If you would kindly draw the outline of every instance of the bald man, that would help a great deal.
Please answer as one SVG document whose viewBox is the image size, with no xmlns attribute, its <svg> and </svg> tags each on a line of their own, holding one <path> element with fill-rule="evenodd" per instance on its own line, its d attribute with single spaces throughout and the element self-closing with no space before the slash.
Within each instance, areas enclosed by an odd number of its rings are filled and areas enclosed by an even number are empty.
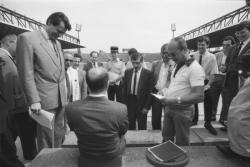
<svg viewBox="0 0 250 167">
<path fill-rule="evenodd" d="M 70 104 L 66 107 L 66 114 L 68 119 L 68 123 L 70 127 L 75 133 L 77 137 L 78 141 L 78 146 L 80 151 L 79 166 L 92 167 L 122 167 L 122 154 L 125 148 L 125 141 L 124 136 L 127 131 L 128 127 L 128 123 L 127 110 L 126 106 L 120 103 L 109 100 L 107 96 L 108 82 L 108 72 L 103 68 L 99 67 L 97 68 L 93 68 L 88 71 L 86 75 L 86 79 L 89 90 L 89 94 L 85 100 L 77 101 Z"/>
</svg>

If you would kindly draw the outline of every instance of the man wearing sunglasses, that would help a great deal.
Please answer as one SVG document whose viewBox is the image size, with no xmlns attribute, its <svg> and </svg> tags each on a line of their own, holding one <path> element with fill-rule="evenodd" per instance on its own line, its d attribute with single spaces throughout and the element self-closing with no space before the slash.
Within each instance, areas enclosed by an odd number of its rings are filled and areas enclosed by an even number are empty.
<svg viewBox="0 0 250 167">
<path fill-rule="evenodd" d="M 20 78 L 29 107 L 32 112 L 39 115 L 41 108 L 55 114 L 54 129 L 55 129 L 54 138 L 55 139 L 52 143 L 52 130 L 41 125 L 37 124 L 37 142 L 39 151 L 44 148 L 52 148 L 54 143 L 54 147 L 60 147 L 64 138 L 65 133 L 64 116 L 64 107 L 66 102 L 65 71 L 63 55 L 60 43 L 57 39 L 63 35 L 67 30 L 71 30 L 71 26 L 68 18 L 63 12 L 57 12 L 50 15 L 47 20 L 45 28 L 37 31 L 22 33 L 24 34 L 19 35 L 17 42 L 17 65 L 20 76 Z"/>
</svg>

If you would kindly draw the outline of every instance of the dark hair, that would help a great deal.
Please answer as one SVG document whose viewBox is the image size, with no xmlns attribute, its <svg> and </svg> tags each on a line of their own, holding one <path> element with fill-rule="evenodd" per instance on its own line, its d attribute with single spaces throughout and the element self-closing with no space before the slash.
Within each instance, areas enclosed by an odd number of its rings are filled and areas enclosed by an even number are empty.
<svg viewBox="0 0 250 167">
<path fill-rule="evenodd" d="M 225 41 L 226 41 L 230 40 L 232 45 L 236 43 L 236 42 L 234 38 L 235 37 L 229 36 L 227 36 L 223 38 L 222 42 Z"/>
<path fill-rule="evenodd" d="M 52 13 L 47 19 L 46 24 L 47 25 L 50 23 L 55 26 L 59 25 L 61 22 L 61 21 L 64 22 L 66 30 L 71 30 L 71 25 L 67 16 L 62 12 L 54 12 L 56 13 Z"/>
<path fill-rule="evenodd" d="M 141 63 L 143 61 L 143 57 L 141 53 L 137 52 L 135 54 L 134 52 L 131 56 L 131 60 L 136 60 L 140 59 Z"/>
<path fill-rule="evenodd" d="M 178 49 L 181 50 L 187 51 L 188 49 L 186 41 L 181 37 L 176 37 L 172 39 L 172 40 L 176 41 L 178 45 Z"/>
<path fill-rule="evenodd" d="M 206 43 L 209 47 L 210 43 L 210 38 L 207 36 L 202 36 L 198 38 L 198 43 L 202 42 L 206 42 Z"/>
<path fill-rule="evenodd" d="M 97 53 L 98 56 L 100 54 L 96 51 L 92 51 L 90 54 L 90 57 L 92 57 L 92 54 Z"/>
<path fill-rule="evenodd" d="M 138 52 L 135 48 L 134 48 L 132 48 L 128 50 L 128 55 L 132 56 L 131 55 Z"/>
<path fill-rule="evenodd" d="M 161 53 L 163 53 L 164 48 L 168 46 L 168 43 L 166 43 L 162 45 L 161 49 Z"/>
<path fill-rule="evenodd" d="M 96 93 L 98 93 L 104 91 L 106 88 L 107 90 L 108 85 L 108 81 L 109 79 L 108 74 L 106 70 L 106 69 L 99 67 L 101 68 L 97 68 L 89 69 L 91 70 L 87 71 L 86 76 L 86 80 L 88 87 L 89 88 L 91 92 Z"/>
</svg>

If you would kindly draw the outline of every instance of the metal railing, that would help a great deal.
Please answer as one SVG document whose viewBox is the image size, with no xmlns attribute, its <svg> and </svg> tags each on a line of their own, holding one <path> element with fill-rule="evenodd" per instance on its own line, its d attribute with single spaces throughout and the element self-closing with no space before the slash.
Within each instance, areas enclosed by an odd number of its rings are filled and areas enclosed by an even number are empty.
<svg viewBox="0 0 250 167">
<path fill-rule="evenodd" d="M 13 11 L 2 6 L 0 6 L 0 22 L 23 29 L 27 30 L 28 31 L 39 30 L 45 26 L 45 24 L 43 24 L 33 19 L 27 17 L 14 11 Z M 68 34 L 64 34 L 61 38 L 58 38 L 67 42 L 73 43 L 77 45 L 81 44 L 80 43 L 80 40 L 77 38 L 73 36 Z"/>
<path fill-rule="evenodd" d="M 194 29 L 181 35 L 180 36 L 187 40 L 193 39 L 198 37 L 201 36 L 223 29 L 237 24 L 243 21 L 248 20 L 249 16 L 250 8 L 246 6 L 241 8 L 240 8 L 225 15 L 212 21 Z"/>
</svg>

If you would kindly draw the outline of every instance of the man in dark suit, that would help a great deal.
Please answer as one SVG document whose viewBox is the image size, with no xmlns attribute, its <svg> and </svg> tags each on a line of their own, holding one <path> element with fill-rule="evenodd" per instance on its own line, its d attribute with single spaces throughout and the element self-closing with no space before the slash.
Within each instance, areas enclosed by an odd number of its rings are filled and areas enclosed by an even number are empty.
<svg viewBox="0 0 250 167">
<path fill-rule="evenodd" d="M 136 53 L 131 56 L 131 61 L 133 65 L 133 68 L 131 69 L 126 70 L 124 78 L 124 96 L 125 100 L 124 101 L 127 106 L 128 109 L 129 127 L 130 130 L 135 130 L 136 128 L 136 122 L 137 120 L 139 130 L 145 130 L 147 125 L 147 114 L 151 106 L 151 97 L 150 93 L 152 92 L 153 78 L 152 73 L 146 69 L 142 68 L 143 57 L 140 53 Z"/>
<path fill-rule="evenodd" d="M 125 141 L 124 136 L 127 130 L 128 126 L 127 110 L 126 106 L 117 102 L 112 101 L 108 100 L 107 94 L 108 84 L 108 75 L 107 71 L 102 67 L 90 69 L 87 73 L 86 78 L 90 93 L 86 99 L 74 102 L 70 104 L 66 107 L 66 113 L 68 120 L 69 125 L 74 132 L 75 132 L 78 139 L 78 146 L 80 151 L 79 166 L 92 167 L 122 167 L 122 160 L 121 156 L 125 148 Z"/>
<path fill-rule="evenodd" d="M 90 69 L 94 67 L 101 67 L 104 65 L 102 63 L 97 61 L 99 56 L 99 53 L 96 51 L 92 51 L 90 54 L 90 61 L 87 61 L 86 65 L 84 65 L 84 69 L 86 72 Z"/>
<path fill-rule="evenodd" d="M 153 93 L 157 93 L 162 91 L 164 89 L 168 88 L 168 86 L 170 83 L 171 74 L 175 64 L 170 58 L 169 60 L 169 55 L 167 49 L 168 44 L 164 44 L 161 48 L 161 52 L 162 60 L 159 60 L 152 63 L 152 67 L 151 70 L 153 74 L 153 83 L 154 87 L 153 89 Z M 163 106 L 160 100 L 153 96 L 152 97 L 152 128 L 155 129 L 161 129 L 161 124 L 162 112 Z"/>
<path fill-rule="evenodd" d="M 47 20 L 45 28 L 38 31 L 28 32 L 19 35 L 17 42 L 17 65 L 21 81 L 28 104 L 32 112 L 39 115 L 40 110 L 43 109 L 55 114 L 54 129 L 55 129 L 54 138 L 55 139 L 52 143 L 52 132 L 50 129 L 37 124 L 37 135 L 38 151 L 46 147 L 52 148 L 54 143 L 54 147 L 60 147 L 64 138 L 65 133 L 64 116 L 64 107 L 66 104 L 67 95 L 66 97 L 65 74 L 64 61 L 61 46 L 57 38 L 63 35 L 66 31 L 71 29 L 71 26 L 67 17 L 63 12 L 57 12 L 50 15 Z"/>
<path fill-rule="evenodd" d="M 12 136 L 15 129 L 13 125 L 9 123 L 13 123 L 16 125 L 22 121 L 23 124 L 19 124 L 22 128 L 21 129 L 27 125 L 27 118 L 29 118 L 27 110 L 19 110 L 26 107 L 22 92 L 19 84 L 17 71 L 13 56 L 15 52 L 16 46 L 16 35 L 7 35 L 1 40 L 0 57 L 0 109 L 1 107 L 0 117 L 0 166 L 17 167 L 25 167 L 18 159 L 16 155 L 16 147 Z M 20 135 L 22 141 L 22 145 L 26 154 L 28 153 L 26 149 L 30 147 L 27 144 L 27 141 L 31 139 L 28 138 L 29 129 L 25 129 L 27 130 L 26 134 L 24 131 L 18 131 L 25 135 Z M 18 120 L 18 122 L 9 122 L 9 119 L 13 120 L 17 116 L 24 116 L 25 120 Z M 34 143 L 28 143 L 32 145 Z M 28 158 L 33 158 L 32 156 Z"/>
</svg>

